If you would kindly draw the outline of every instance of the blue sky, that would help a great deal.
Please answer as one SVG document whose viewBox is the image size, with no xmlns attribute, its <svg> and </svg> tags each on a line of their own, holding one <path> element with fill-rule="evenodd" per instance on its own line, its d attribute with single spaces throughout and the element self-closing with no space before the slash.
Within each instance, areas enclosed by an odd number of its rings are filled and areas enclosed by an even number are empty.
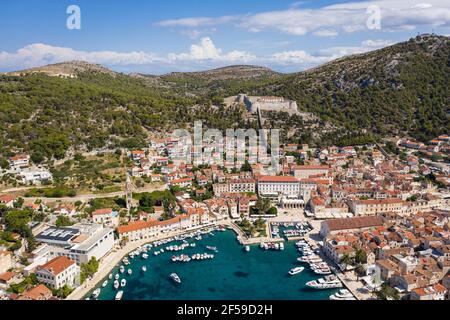
<svg viewBox="0 0 450 320">
<path fill-rule="evenodd" d="M 229 0 L 225 1 L 201 0 L 132 1 L 110 0 L 15 0 L 1 3 L 0 18 L 0 71 L 10 71 L 69 60 L 83 60 L 102 64 L 119 71 L 153 73 L 157 74 L 174 71 L 194 71 L 236 64 L 255 64 L 267 66 L 282 72 L 300 71 L 345 55 L 365 52 L 406 40 L 420 33 L 450 34 L 450 2 L 446 0 L 368 0 L 364 1 L 332 0 L 299 1 L 291 0 Z M 69 30 L 66 26 L 67 15 L 66 10 L 69 5 L 78 5 L 81 11 L 81 30 Z M 376 15 L 379 8 L 380 18 Z"/>
</svg>

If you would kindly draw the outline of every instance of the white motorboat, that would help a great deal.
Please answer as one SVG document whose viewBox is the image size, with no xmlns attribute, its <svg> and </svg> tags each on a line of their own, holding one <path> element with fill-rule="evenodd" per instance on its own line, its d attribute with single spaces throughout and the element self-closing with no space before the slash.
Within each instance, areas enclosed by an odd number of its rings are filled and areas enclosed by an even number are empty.
<svg viewBox="0 0 450 320">
<path fill-rule="evenodd" d="M 118 280 L 115 280 L 114 283 L 114 285 L 113 285 L 116 290 L 120 287 L 120 284 Z"/>
<path fill-rule="evenodd" d="M 109 274 L 108 278 L 110 281 L 113 277 L 113 275 L 111 274 Z"/>
<path fill-rule="evenodd" d="M 245 251 L 248 252 L 250 251 L 250 246 L 248 245 L 245 246 Z"/>
<path fill-rule="evenodd" d="M 118 280 L 120 277 L 119 273 L 118 275 L 117 273 L 114 278 L 116 280 Z"/>
<path fill-rule="evenodd" d="M 142 258 L 144 259 L 148 259 L 149 255 L 148 257 L 148 254 L 144 253 L 143 255 L 142 253 Z"/>
<path fill-rule="evenodd" d="M 132 270 L 130 269 L 129 268 L 127 272 L 129 276 L 130 275 L 132 274 Z"/>
<path fill-rule="evenodd" d="M 141 270 L 144 272 L 148 271 L 147 270 L 147 267 L 146 266 L 142 266 Z"/>
<path fill-rule="evenodd" d="M 116 300 L 121 300 L 123 296 L 124 291 L 123 293 L 123 291 L 120 291 L 116 294 L 115 299 Z"/>
<path fill-rule="evenodd" d="M 181 279 L 180 278 L 176 273 L 172 273 L 171 275 L 170 273 L 170 278 L 172 278 L 172 280 L 173 280 L 177 283 L 181 283 Z"/>
<path fill-rule="evenodd" d="M 122 279 L 120 285 L 122 286 L 120 287 L 125 287 L 127 282 L 126 279 Z"/>
<path fill-rule="evenodd" d="M 292 269 L 288 272 L 291 276 L 301 273 L 303 271 L 304 271 L 305 268 L 303 267 L 297 267 Z"/>
<path fill-rule="evenodd" d="M 336 293 L 330 296 L 330 300 L 356 300 L 356 299 L 351 292 L 347 289 L 341 289 Z"/>
<path fill-rule="evenodd" d="M 337 277 L 333 275 L 330 275 L 320 279 L 307 282 L 306 285 L 307 286 L 314 289 L 326 289 L 341 288 L 343 287 L 342 283 Z"/>
<path fill-rule="evenodd" d="M 105 280 L 102 285 L 103 288 L 107 286 L 108 282 L 109 281 Z"/>
<path fill-rule="evenodd" d="M 119 269 L 120 273 L 124 273 L 125 272 L 125 268 L 122 264 L 122 267 L 121 265 Z"/>
<path fill-rule="evenodd" d="M 102 289 L 98 288 L 97 289 L 96 288 L 92 294 L 92 297 L 95 299 L 97 299 L 101 292 L 101 290 Z"/>
</svg>

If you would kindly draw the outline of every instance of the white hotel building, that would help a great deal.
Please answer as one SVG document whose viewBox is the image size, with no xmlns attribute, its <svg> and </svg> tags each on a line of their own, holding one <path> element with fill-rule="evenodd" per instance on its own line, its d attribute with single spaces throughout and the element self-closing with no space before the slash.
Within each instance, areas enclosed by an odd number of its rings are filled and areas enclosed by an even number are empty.
<svg viewBox="0 0 450 320">
<path fill-rule="evenodd" d="M 299 195 L 300 191 L 300 186 L 299 181 L 297 178 L 290 176 L 264 176 L 259 178 L 258 183 L 258 194 L 263 197 L 274 197 L 278 198 L 278 196 L 283 195 L 288 195 L 295 196 Z"/>
</svg>

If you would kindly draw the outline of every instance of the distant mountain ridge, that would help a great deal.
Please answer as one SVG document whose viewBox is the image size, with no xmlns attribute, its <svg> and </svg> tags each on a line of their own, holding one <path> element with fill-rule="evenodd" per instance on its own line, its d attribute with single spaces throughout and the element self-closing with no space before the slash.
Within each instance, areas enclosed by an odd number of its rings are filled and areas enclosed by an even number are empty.
<svg viewBox="0 0 450 320">
<path fill-rule="evenodd" d="M 97 73 L 102 73 L 112 75 L 118 74 L 117 73 L 99 64 L 96 64 L 83 61 L 67 61 L 69 62 L 64 62 L 32 68 L 18 71 L 10 72 L 5 73 L 8 75 L 16 76 L 39 73 L 51 76 L 72 77 L 76 77 L 80 73 L 88 72 Z"/>
</svg>

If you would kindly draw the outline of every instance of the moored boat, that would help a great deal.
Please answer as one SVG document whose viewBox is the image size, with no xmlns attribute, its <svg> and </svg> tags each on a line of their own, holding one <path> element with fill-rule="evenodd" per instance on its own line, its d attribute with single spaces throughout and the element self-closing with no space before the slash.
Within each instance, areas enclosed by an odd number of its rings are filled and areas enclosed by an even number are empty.
<svg viewBox="0 0 450 320">
<path fill-rule="evenodd" d="M 342 283 L 337 277 L 333 275 L 330 275 L 320 279 L 307 282 L 306 285 L 307 286 L 314 289 L 326 289 L 341 288 L 343 287 Z"/>
<path fill-rule="evenodd" d="M 102 289 L 98 288 L 97 289 L 96 288 L 92 294 L 92 297 L 95 299 L 97 299 L 101 292 L 101 290 Z"/>
<path fill-rule="evenodd" d="M 124 291 L 123 293 L 123 291 L 120 291 L 116 294 L 115 299 L 116 300 L 121 300 L 123 296 Z"/>
<path fill-rule="evenodd" d="M 120 287 L 125 287 L 127 282 L 126 279 L 122 279 L 120 285 L 122 286 Z"/>
</svg>

